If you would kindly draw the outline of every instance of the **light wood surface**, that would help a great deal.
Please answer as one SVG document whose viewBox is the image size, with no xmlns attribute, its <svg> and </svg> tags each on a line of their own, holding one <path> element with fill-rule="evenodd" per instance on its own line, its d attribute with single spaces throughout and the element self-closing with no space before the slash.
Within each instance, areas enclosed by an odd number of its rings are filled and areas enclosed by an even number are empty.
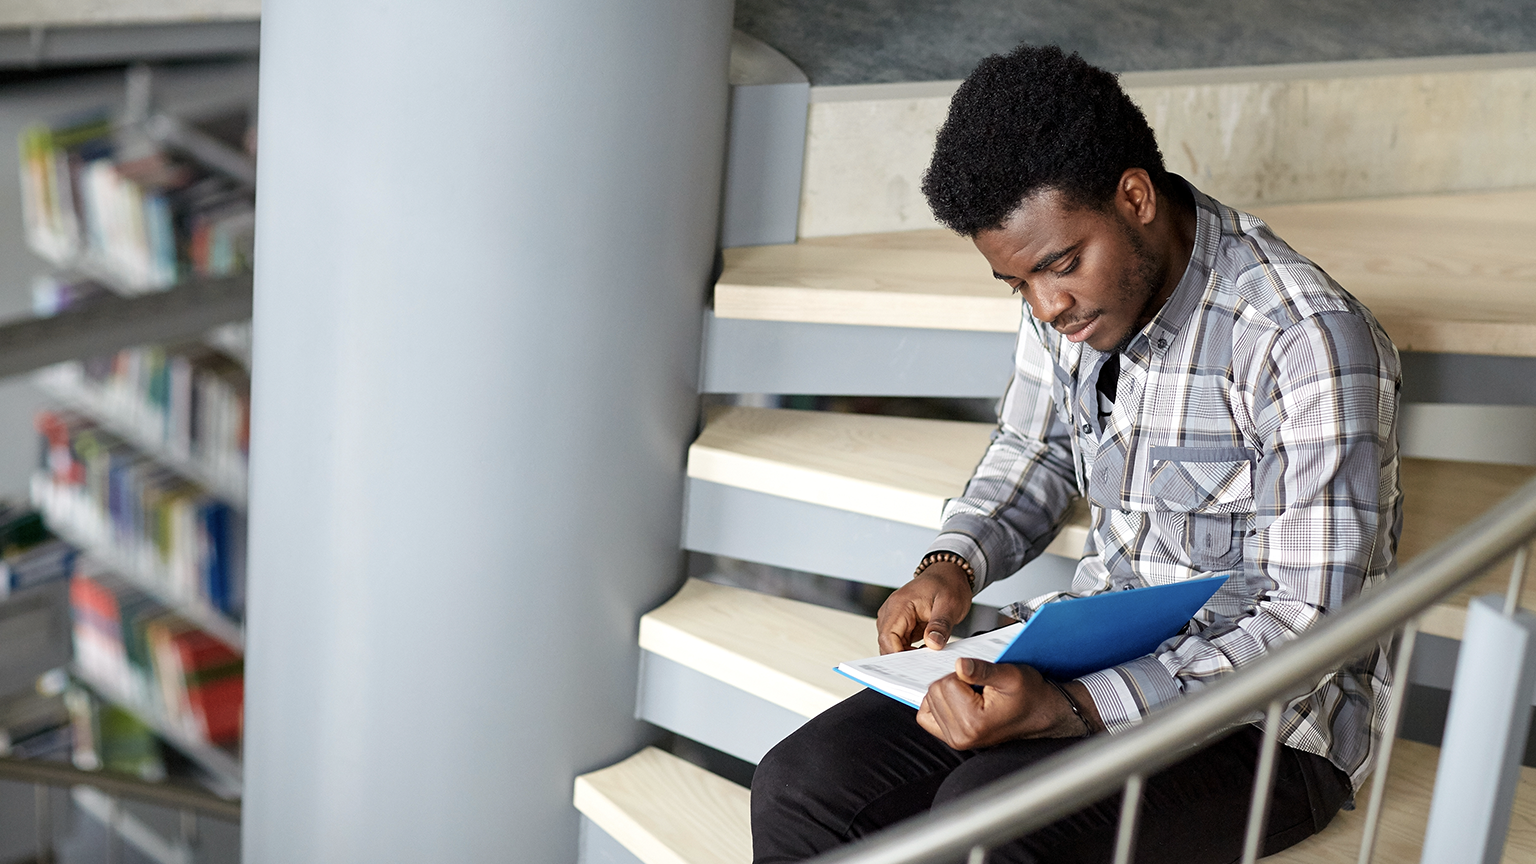
<svg viewBox="0 0 1536 864">
<path fill-rule="evenodd" d="M 1400 350 L 1536 357 L 1536 188 L 1511 191 L 1304 204 L 1259 208 L 1254 211 L 1294 248 L 1312 259 L 1372 310 Z"/>
<path fill-rule="evenodd" d="M 988 445 L 994 424 L 822 412 L 730 407 L 712 414 L 702 434 L 689 449 L 688 477 L 938 530 L 944 501 L 961 493 Z M 1087 514 L 1081 508 L 1046 551 L 1072 558 L 1080 556 L 1087 537 Z"/>
<path fill-rule="evenodd" d="M 805 502 L 937 529 L 943 500 L 960 493 L 987 446 L 992 426 L 988 424 L 835 413 L 732 407 L 714 414 L 689 452 L 689 476 Z M 1421 459 L 1403 459 L 1401 478 L 1404 490 L 1404 523 L 1398 558 L 1405 564 L 1489 510 L 1536 474 L 1536 469 L 1517 466 Z M 1423 631 L 1459 640 L 1470 597 L 1503 592 L 1508 573 L 1507 561 L 1424 616 Z M 1086 541 L 1089 516 L 1081 502 L 1047 552 L 1078 558 Z M 1524 606 L 1536 609 L 1536 578 L 1525 583 Z"/>
<path fill-rule="evenodd" d="M 1404 492 L 1404 512 L 1402 536 L 1399 547 L 1399 563 L 1407 563 L 1493 508 L 1536 474 L 1536 469 L 1518 466 L 1422 459 L 1403 459 L 1400 476 Z M 1466 606 L 1470 598 L 1488 593 L 1505 594 L 1511 561 L 1505 559 L 1478 580 L 1427 612 L 1421 623 L 1421 631 L 1460 640 L 1464 626 Z M 1536 609 L 1536 580 L 1527 580 L 1522 595 L 1522 606 Z"/>
<path fill-rule="evenodd" d="M 1425 744 L 1399 739 L 1395 744 L 1375 859 L 1379 862 L 1414 862 L 1419 860 L 1440 749 Z M 1325 831 L 1263 861 L 1277 864 L 1356 864 L 1369 793 L 1368 785 L 1357 795 L 1358 807 L 1353 811 L 1341 811 Z M 1536 769 L 1522 766 L 1503 862 L 1536 862 Z"/>
<path fill-rule="evenodd" d="M 1318 263 L 1372 309 L 1401 350 L 1536 357 L 1536 193 L 1536 189 L 1375 199 L 1263 207 L 1256 210 L 1289 244 Z M 715 291 L 715 312 L 719 317 L 859 325 L 1012 332 L 1018 328 L 1022 302 L 997 280 L 970 243 L 943 230 L 806 239 L 794 245 L 726 249 L 726 265 Z"/>
<path fill-rule="evenodd" d="M 809 718 L 858 691 L 862 687 L 832 671 L 837 664 L 879 654 L 873 618 L 698 580 L 689 580 L 674 598 L 640 619 L 639 646 Z"/>
<path fill-rule="evenodd" d="M 576 778 L 574 794 L 575 807 L 646 864 L 748 864 L 751 860 L 750 791 L 656 748 L 647 748 L 620 763 Z"/>
<path fill-rule="evenodd" d="M 715 315 L 725 318 L 1003 332 L 1017 332 L 1022 309 L 1021 301 L 1005 284 L 993 278 L 988 264 L 967 242 L 944 243 L 941 239 L 957 239 L 945 232 L 919 232 L 936 236 L 912 237 L 913 249 L 891 244 L 877 249 L 854 243 L 807 243 L 725 249 L 725 268 L 715 288 Z"/>
</svg>

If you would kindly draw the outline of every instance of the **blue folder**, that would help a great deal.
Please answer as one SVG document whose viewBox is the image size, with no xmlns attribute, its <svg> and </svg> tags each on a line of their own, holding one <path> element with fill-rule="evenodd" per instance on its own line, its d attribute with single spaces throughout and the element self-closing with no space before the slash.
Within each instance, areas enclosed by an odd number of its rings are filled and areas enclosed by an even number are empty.
<svg viewBox="0 0 1536 864">
<path fill-rule="evenodd" d="M 1067 680 L 1127 662 L 1153 652 L 1162 642 L 1178 633 L 1229 577 L 1224 575 L 1082 597 L 1065 599 L 1045 604 L 1033 615 L 995 662 L 1031 665 L 1048 678 Z"/>
</svg>

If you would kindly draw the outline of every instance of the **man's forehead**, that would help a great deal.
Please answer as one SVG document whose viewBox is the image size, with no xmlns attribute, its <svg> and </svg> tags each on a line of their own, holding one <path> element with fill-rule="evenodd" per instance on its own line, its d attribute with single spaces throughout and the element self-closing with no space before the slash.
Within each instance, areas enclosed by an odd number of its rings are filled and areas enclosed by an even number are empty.
<svg viewBox="0 0 1536 864">
<path fill-rule="evenodd" d="M 998 228 L 978 232 L 974 239 L 975 246 L 995 265 L 1005 260 L 1015 267 L 1026 260 L 1031 266 L 1040 258 L 1062 247 L 1078 242 L 1092 216 L 1081 208 L 1070 205 L 1064 195 L 1056 190 L 1045 190 L 1025 198 L 1017 209 L 1006 218 Z M 1010 276 L 1021 276 L 1025 274 L 1005 273 Z"/>
</svg>

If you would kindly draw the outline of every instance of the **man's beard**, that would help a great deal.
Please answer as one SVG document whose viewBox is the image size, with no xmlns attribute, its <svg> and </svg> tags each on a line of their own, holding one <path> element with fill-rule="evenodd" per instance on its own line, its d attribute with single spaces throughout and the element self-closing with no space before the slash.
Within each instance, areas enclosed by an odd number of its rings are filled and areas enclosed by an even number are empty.
<svg viewBox="0 0 1536 864">
<path fill-rule="evenodd" d="M 1140 301 L 1137 314 L 1125 333 L 1110 353 L 1118 353 L 1124 350 L 1144 326 L 1141 322 L 1151 319 L 1156 311 L 1153 307 L 1158 297 L 1158 288 L 1162 280 L 1158 263 L 1149 253 L 1140 235 L 1130 225 L 1121 225 L 1135 261 L 1122 272 L 1118 288 L 1121 298 L 1128 304 Z"/>
</svg>

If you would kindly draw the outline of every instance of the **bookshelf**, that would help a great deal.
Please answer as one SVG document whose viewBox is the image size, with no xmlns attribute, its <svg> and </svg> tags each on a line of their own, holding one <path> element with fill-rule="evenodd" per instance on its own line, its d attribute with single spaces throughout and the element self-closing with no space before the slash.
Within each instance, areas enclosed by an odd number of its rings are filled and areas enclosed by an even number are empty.
<svg viewBox="0 0 1536 864">
<path fill-rule="evenodd" d="M 32 374 L 32 382 L 58 408 L 38 414 L 44 460 L 30 482 L 31 499 L 53 533 L 82 551 L 71 590 L 76 648 L 70 675 L 99 699 L 135 716 L 163 742 L 201 768 L 206 783 L 222 796 L 239 797 L 243 780 L 238 737 L 244 649 L 243 609 L 249 325 L 223 325 L 186 343 L 127 348 L 112 354 L 58 363 Z M 242 149 L 250 140 L 249 94 L 237 94 L 229 111 L 213 108 L 192 121 L 155 110 L 150 70 L 138 65 L 127 72 L 125 110 L 78 113 L 56 125 L 34 125 L 22 136 L 21 162 L 24 227 L 28 246 L 52 271 L 33 293 L 38 314 L 84 310 L 113 296 L 153 296 L 185 286 L 248 279 L 254 223 L 254 160 Z"/>
</svg>

